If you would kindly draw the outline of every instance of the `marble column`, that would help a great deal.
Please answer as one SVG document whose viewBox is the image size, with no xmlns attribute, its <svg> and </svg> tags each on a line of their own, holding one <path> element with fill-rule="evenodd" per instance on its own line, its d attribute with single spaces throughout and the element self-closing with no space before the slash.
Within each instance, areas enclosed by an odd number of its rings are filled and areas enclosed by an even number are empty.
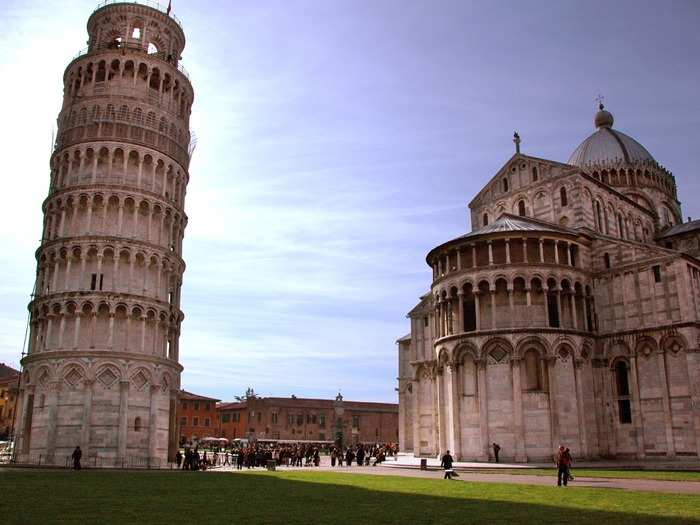
<svg viewBox="0 0 700 525">
<path fill-rule="evenodd" d="M 438 440 L 437 445 L 437 454 L 440 458 L 445 452 L 447 447 L 446 432 L 447 426 L 445 404 L 446 397 L 445 393 L 444 376 L 444 370 L 437 368 L 434 381 L 436 385 L 437 419 L 438 426 L 437 429 L 437 436 Z"/>
<path fill-rule="evenodd" d="M 630 371 L 632 398 L 634 409 L 633 424 L 634 422 L 637 444 L 637 456 L 641 459 L 645 458 L 644 432 L 643 417 L 641 406 L 639 383 L 638 384 L 637 361 L 636 356 L 632 355 L 630 358 Z"/>
<path fill-rule="evenodd" d="M 47 416 L 46 425 L 46 463 L 51 464 L 56 463 L 55 453 L 57 429 L 57 414 L 58 400 L 60 389 L 60 381 L 53 381 L 49 383 L 46 401 Z"/>
<path fill-rule="evenodd" d="M 447 430 L 447 447 L 451 452 L 456 461 L 461 458 L 461 447 L 460 424 L 459 418 L 460 412 L 460 404 L 458 382 L 458 366 L 454 363 L 450 363 L 447 367 L 446 373 L 447 385 L 447 403 L 449 427 Z"/>
<path fill-rule="evenodd" d="M 556 373 L 556 366 L 557 358 L 554 356 L 548 356 L 545 360 L 548 374 L 549 394 L 550 416 L 551 444 L 551 450 L 554 451 L 560 444 L 560 434 L 557 395 L 558 389 L 558 383 Z"/>
<path fill-rule="evenodd" d="M 686 355 L 687 368 L 689 372 L 689 377 L 691 404 L 691 419 L 694 430 L 697 454 L 700 456 L 700 348 L 687 348 Z"/>
<path fill-rule="evenodd" d="M 675 443 L 673 430 L 672 409 L 670 399 L 669 385 L 666 362 L 666 354 L 662 351 L 657 352 L 658 371 L 661 382 L 661 388 L 665 427 L 666 433 L 667 453 L 667 457 L 672 458 L 676 458 Z"/>
<path fill-rule="evenodd" d="M 482 453 L 479 459 L 482 461 L 489 461 L 490 442 L 489 440 L 488 417 L 487 379 L 486 374 L 487 358 L 483 358 L 476 361 L 477 367 L 477 380 L 479 411 L 479 416 L 481 447 Z"/>
<path fill-rule="evenodd" d="M 513 424 L 513 431 L 515 442 L 515 461 L 520 462 L 527 462 L 525 442 L 525 434 L 523 416 L 522 397 L 521 374 L 521 365 L 522 359 L 518 356 L 511 357 L 512 373 L 513 403 L 513 413 L 514 417 Z"/>
<path fill-rule="evenodd" d="M 118 431 L 118 458 L 120 458 L 125 465 L 129 459 L 126 457 L 127 451 L 127 438 L 128 416 L 129 380 L 121 380 L 119 383 L 119 408 Z"/>
<path fill-rule="evenodd" d="M 160 394 L 160 385 L 155 384 L 151 384 L 150 387 L 149 423 L 148 432 L 148 466 L 162 467 L 160 464 L 151 464 L 158 461 L 157 442 L 157 422 L 158 402 L 158 398 Z"/>
<path fill-rule="evenodd" d="M 578 358 L 573 358 L 573 368 L 575 389 L 579 439 L 580 443 L 580 453 L 583 458 L 590 458 L 590 453 L 588 447 L 587 430 L 587 426 L 585 418 L 584 399 L 582 386 L 581 369 L 584 364 L 584 361 Z"/>
<path fill-rule="evenodd" d="M 412 382 L 413 410 L 413 423 L 412 427 L 413 433 L 413 438 L 414 456 L 419 456 L 421 452 L 420 441 L 420 418 L 419 395 L 419 388 L 420 382 L 417 380 Z"/>
<path fill-rule="evenodd" d="M 95 380 L 86 378 L 83 381 L 84 394 L 83 401 L 82 427 L 81 434 L 81 447 L 83 455 L 87 458 L 89 456 L 90 444 L 92 413 L 93 385 Z"/>
</svg>

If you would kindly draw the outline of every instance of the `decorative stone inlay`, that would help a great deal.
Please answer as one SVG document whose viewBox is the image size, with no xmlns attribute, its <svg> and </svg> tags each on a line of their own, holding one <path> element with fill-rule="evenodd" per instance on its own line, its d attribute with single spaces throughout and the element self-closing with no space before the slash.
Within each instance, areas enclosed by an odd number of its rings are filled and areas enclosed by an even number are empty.
<svg viewBox="0 0 700 525">
<path fill-rule="evenodd" d="M 140 390 L 148 383 L 148 379 L 147 379 L 142 371 L 138 371 L 131 379 L 132 383 L 136 389 L 136 390 Z"/>
<path fill-rule="evenodd" d="M 97 379 L 105 388 L 109 388 L 117 381 L 118 377 L 110 368 L 108 368 L 98 375 Z"/>
<path fill-rule="evenodd" d="M 508 353 L 503 347 L 499 346 L 496 347 L 489 352 L 489 356 L 497 363 L 499 363 L 506 357 Z"/>
<path fill-rule="evenodd" d="M 76 368 L 72 368 L 65 377 L 65 381 L 72 387 L 76 387 L 80 382 L 84 375 Z"/>
<path fill-rule="evenodd" d="M 46 386 L 46 385 L 50 378 L 50 376 L 47 370 L 45 368 L 40 375 L 39 378 L 39 382 L 42 386 Z"/>
</svg>

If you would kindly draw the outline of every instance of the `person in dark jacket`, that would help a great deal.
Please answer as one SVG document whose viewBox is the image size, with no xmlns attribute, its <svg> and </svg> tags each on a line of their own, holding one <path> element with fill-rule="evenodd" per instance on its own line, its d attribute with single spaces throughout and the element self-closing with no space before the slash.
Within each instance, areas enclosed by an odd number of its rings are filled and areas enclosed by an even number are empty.
<svg viewBox="0 0 700 525">
<path fill-rule="evenodd" d="M 179 449 L 178 450 L 175 457 L 177 466 L 178 469 L 182 468 L 181 467 L 183 457 Z"/>
<path fill-rule="evenodd" d="M 441 465 L 445 470 L 444 479 L 452 479 L 452 473 L 453 458 L 450 454 L 450 450 L 447 450 L 445 456 L 444 454 L 441 460 Z"/>
<path fill-rule="evenodd" d="M 499 455 L 501 448 L 498 444 L 494 442 L 492 445 L 493 450 L 496 464 L 497 463 L 499 463 Z"/>
<path fill-rule="evenodd" d="M 73 465 L 73 469 L 77 471 L 82 469 L 81 468 L 81 462 L 82 452 L 79 446 L 76 446 L 76 447 L 72 454 Z"/>
<path fill-rule="evenodd" d="M 348 467 L 352 466 L 352 462 L 354 458 L 354 454 L 351 448 L 349 446 L 346 453 L 346 464 Z"/>
<path fill-rule="evenodd" d="M 357 463 L 358 466 L 363 466 L 365 454 L 364 448 L 361 444 L 358 448 L 356 455 Z"/>
</svg>

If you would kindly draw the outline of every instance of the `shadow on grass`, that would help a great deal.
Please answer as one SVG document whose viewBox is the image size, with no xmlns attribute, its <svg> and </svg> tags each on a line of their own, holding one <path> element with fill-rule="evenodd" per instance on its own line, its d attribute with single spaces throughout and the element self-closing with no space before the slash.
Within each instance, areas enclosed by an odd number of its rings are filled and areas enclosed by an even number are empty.
<svg viewBox="0 0 700 525">
<path fill-rule="evenodd" d="M 561 489 L 546 487 L 454 482 L 428 479 L 301 472 L 271 473 L 222 473 L 32 472 L 0 471 L 0 481 L 4 489 L 3 523 L 16 523 L 150 523 L 343 524 L 483 524 L 506 523 L 529 524 L 656 524 L 675 525 L 700 523 L 700 498 L 689 496 L 579 488 Z"/>
</svg>

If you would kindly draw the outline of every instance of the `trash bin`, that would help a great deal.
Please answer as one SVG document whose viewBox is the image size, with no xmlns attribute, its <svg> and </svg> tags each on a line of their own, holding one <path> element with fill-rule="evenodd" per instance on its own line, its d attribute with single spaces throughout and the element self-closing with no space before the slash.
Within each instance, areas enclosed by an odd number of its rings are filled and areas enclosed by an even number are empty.
<svg viewBox="0 0 700 525">
<path fill-rule="evenodd" d="M 271 471 L 275 471 L 276 469 L 276 460 L 267 460 L 267 470 Z"/>
<path fill-rule="evenodd" d="M 423 470 L 427 470 L 427 459 L 423 458 L 420 461 L 420 469 Z"/>
</svg>

